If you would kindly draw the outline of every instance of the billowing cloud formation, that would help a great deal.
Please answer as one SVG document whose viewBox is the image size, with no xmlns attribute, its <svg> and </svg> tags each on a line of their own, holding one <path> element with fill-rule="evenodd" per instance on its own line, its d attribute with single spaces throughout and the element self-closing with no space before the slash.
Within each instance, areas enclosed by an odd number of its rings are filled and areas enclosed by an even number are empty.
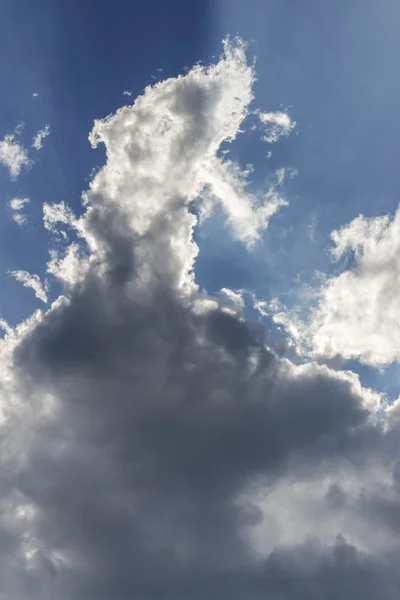
<svg viewBox="0 0 400 600">
<path fill-rule="evenodd" d="M 277 142 L 279 138 L 287 136 L 291 133 L 292 129 L 296 126 L 296 122 L 292 121 L 289 115 L 284 112 L 264 112 L 258 111 L 258 116 L 263 128 L 264 134 L 262 139 L 268 143 L 272 143 Z"/>
<path fill-rule="evenodd" d="M 25 287 L 30 288 L 34 291 L 36 298 L 47 304 L 46 288 L 42 284 L 38 275 L 34 274 L 30 274 L 29 272 L 21 270 L 16 270 L 9 273 L 18 281 L 22 283 Z"/>
<path fill-rule="evenodd" d="M 138 209 L 129 208 L 129 220 L 136 231 L 141 235 L 147 230 L 150 221 L 170 203 L 176 204 L 175 196 L 183 196 L 188 202 L 201 194 L 219 204 L 225 212 L 236 237 L 250 244 L 260 237 L 260 231 L 266 227 L 269 218 L 285 203 L 274 187 L 256 196 L 246 191 L 246 180 L 248 173 L 241 171 L 238 166 L 217 156 L 217 151 L 223 141 L 232 141 L 236 135 L 240 124 L 247 114 L 247 107 L 252 98 L 253 71 L 237 53 L 230 55 L 230 60 L 222 61 L 206 72 L 199 66 L 192 69 L 187 76 L 168 80 L 156 86 L 147 88 L 144 95 L 137 99 L 133 110 L 129 107 L 121 108 L 112 120 L 97 121 L 90 137 L 93 146 L 104 141 L 110 158 L 109 163 L 110 180 L 113 188 L 118 183 L 121 188 L 121 203 L 125 211 L 127 202 Z M 130 182 L 121 183 L 122 166 L 134 161 L 140 164 L 139 188 L 133 199 L 125 193 Z M 130 145 L 129 149 L 119 143 L 121 134 L 125 137 L 125 143 Z M 165 199 L 161 204 L 159 199 L 160 195 Z M 154 119 L 155 109 L 159 117 Z M 166 153 L 170 160 L 166 162 Z M 195 118 L 190 114 L 195 111 Z"/>
<path fill-rule="evenodd" d="M 297 320 L 293 315 L 282 313 L 275 316 L 275 320 L 285 326 L 299 345 L 314 356 L 330 358 L 339 355 L 347 359 L 356 358 L 367 364 L 382 367 L 400 359 L 400 311 L 398 301 L 400 290 L 400 209 L 393 217 L 387 216 L 368 219 L 363 216 L 358 217 L 345 226 L 330 235 L 335 245 L 332 251 L 333 258 L 337 261 L 344 256 L 351 254 L 353 263 L 349 268 L 338 275 L 327 279 L 320 290 L 316 290 L 317 303 L 307 323 Z"/>
<path fill-rule="evenodd" d="M 22 169 L 31 165 L 31 162 L 28 156 L 27 150 L 23 146 L 17 139 L 17 135 L 21 132 L 21 128 L 23 128 L 23 124 L 20 124 L 15 130 L 13 134 L 6 135 L 0 142 L 0 164 L 7 168 L 12 179 L 17 179 L 20 174 Z"/>
<path fill-rule="evenodd" d="M 356 376 L 311 363 L 299 367 L 269 351 L 262 331 L 243 321 L 241 295 L 227 290 L 212 298 L 199 290 L 193 273 L 198 249 L 192 237 L 196 221 L 190 202 L 199 200 L 217 167 L 231 169 L 216 156 L 221 142 L 234 139 L 248 110 L 254 74 L 246 62 L 244 45 L 226 42 L 223 58 L 209 68 L 197 66 L 186 75 L 151 86 L 133 104 L 96 123 L 89 139 L 106 145 L 107 163 L 95 176 L 84 198 L 86 213 L 78 220 L 60 219 L 79 234 L 64 256 L 53 256 L 58 278 L 66 284 L 64 292 L 46 313 L 39 313 L 7 334 L 1 345 L 1 417 L 0 592 L 8 598 L 114 600 L 196 598 L 301 600 L 398 598 L 400 580 L 395 563 L 399 547 L 397 517 L 399 493 L 397 410 L 386 411 L 378 394 L 362 388 Z M 241 238 L 247 244 L 265 222 L 257 219 Z M 239 188 L 237 202 L 258 209 Z"/>
<path fill-rule="evenodd" d="M 46 124 L 44 128 L 43 129 L 38 131 L 36 135 L 33 138 L 32 143 L 32 147 L 36 149 L 36 150 L 40 150 L 43 146 L 44 139 L 48 136 L 50 135 L 50 125 Z"/>
</svg>

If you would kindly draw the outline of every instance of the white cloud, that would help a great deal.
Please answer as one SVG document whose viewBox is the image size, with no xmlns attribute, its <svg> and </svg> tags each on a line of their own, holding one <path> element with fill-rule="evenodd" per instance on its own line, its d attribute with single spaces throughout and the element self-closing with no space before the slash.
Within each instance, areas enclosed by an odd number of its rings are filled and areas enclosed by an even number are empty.
<svg viewBox="0 0 400 600">
<path fill-rule="evenodd" d="M 196 222 L 195 216 L 187 212 L 186 205 L 200 196 L 208 189 L 212 191 L 211 200 L 219 202 L 226 213 L 237 238 L 249 243 L 258 239 L 269 218 L 284 203 L 274 189 L 256 198 L 245 190 L 246 172 L 242 173 L 238 165 L 219 159 L 216 153 L 222 141 L 234 139 L 242 122 L 248 114 L 248 106 L 252 100 L 253 68 L 246 63 L 243 45 L 233 46 L 226 44 L 226 55 L 220 62 L 208 68 L 197 65 L 184 77 L 166 80 L 153 87 L 148 87 L 134 105 L 121 108 L 113 118 L 96 122 L 89 139 L 94 147 L 101 141 L 106 145 L 109 158 L 107 168 L 94 178 L 88 196 L 88 202 L 97 197 L 99 185 L 107 187 L 107 194 L 103 194 L 103 210 L 110 210 L 117 204 L 126 215 L 126 222 L 139 236 L 148 236 L 156 218 L 165 220 L 166 233 L 161 235 L 165 248 L 144 237 L 140 253 L 146 260 L 146 270 L 152 255 L 160 270 L 160 277 L 177 278 L 184 287 L 188 282 L 187 272 L 192 266 L 198 250 L 194 242 L 188 245 L 187 241 Z M 173 248 L 181 249 L 174 253 L 174 262 L 164 270 L 165 263 Z M 131 193 L 132 175 L 137 179 L 135 194 Z M 189 123 L 186 117 L 193 113 L 196 117 Z M 121 135 L 125 138 L 127 146 L 120 145 Z M 178 202 L 179 197 L 185 199 L 183 204 Z M 181 263 L 181 269 L 177 269 L 177 263 Z"/>
<path fill-rule="evenodd" d="M 7 168 L 12 179 L 17 179 L 20 174 L 22 169 L 29 167 L 32 163 L 28 156 L 28 152 L 16 138 L 16 136 L 20 134 L 23 127 L 23 124 L 18 125 L 13 134 L 6 135 L 0 142 L 0 164 Z"/>
<path fill-rule="evenodd" d="M 228 217 L 228 223 L 232 228 L 235 238 L 249 245 L 260 239 L 262 233 L 268 226 L 270 218 L 278 212 L 280 208 L 289 204 L 278 191 L 284 181 L 285 175 L 284 169 L 277 172 L 275 181 L 266 192 L 255 194 L 248 191 L 247 186 L 248 171 L 242 171 L 238 165 L 228 160 L 215 159 L 209 163 L 205 178 L 206 186 L 202 196 L 206 201 L 201 212 L 202 219 L 211 216 L 213 203 L 218 202 Z"/>
<path fill-rule="evenodd" d="M 352 260 L 349 267 L 339 274 L 326 279 L 321 287 L 314 290 L 314 307 L 307 322 L 296 318 L 296 314 L 283 311 L 274 318 L 285 327 L 303 350 L 313 356 L 331 358 L 339 355 L 346 359 L 356 358 L 364 363 L 379 367 L 383 367 L 395 361 L 400 362 L 400 309 L 398 300 L 400 292 L 400 209 L 393 217 L 387 216 L 368 219 L 363 216 L 358 217 L 345 226 L 330 235 L 335 245 L 331 254 L 336 261 L 346 256 Z"/>
<path fill-rule="evenodd" d="M 43 220 L 45 229 L 54 234 L 60 233 L 58 227 L 59 224 L 74 228 L 77 222 L 71 209 L 63 202 L 50 204 L 46 203 L 43 204 Z"/>
<path fill-rule="evenodd" d="M 21 121 L 16 127 L 14 131 L 14 135 L 21 135 L 23 132 L 25 128 L 25 123 Z"/>
<path fill-rule="evenodd" d="M 31 288 L 34 292 L 36 297 L 44 303 L 47 303 L 47 290 L 45 285 L 44 287 L 38 275 L 34 274 L 30 274 L 29 272 L 21 270 L 17 270 L 15 271 L 11 271 L 10 273 L 14 279 L 23 284 L 24 287 Z"/>
<path fill-rule="evenodd" d="M 290 116 L 284 112 L 264 112 L 258 111 L 257 114 L 264 131 L 263 141 L 270 143 L 278 142 L 279 138 L 288 136 L 296 125 L 296 122 L 291 120 Z"/>
<path fill-rule="evenodd" d="M 90 260 L 86 256 L 82 256 L 82 251 L 78 244 L 72 243 L 68 248 L 64 255 L 58 251 L 54 249 L 50 251 L 50 260 L 47 265 L 47 272 L 61 281 L 67 286 L 73 286 L 82 280 L 90 265 Z"/>
<path fill-rule="evenodd" d="M 40 95 L 36 92 L 35 92 L 32 94 L 33 98 L 36 98 Z"/>
<path fill-rule="evenodd" d="M 6 320 L 4 318 L 0 318 L 0 327 L 3 331 L 7 332 L 10 331 L 10 327 Z"/>
<path fill-rule="evenodd" d="M 19 212 L 18 212 L 14 214 L 13 217 L 14 222 L 21 226 L 25 225 L 27 222 L 27 215 Z"/>
<path fill-rule="evenodd" d="M 222 297 L 221 310 L 227 313 L 235 316 L 242 319 L 245 306 L 243 296 L 243 292 L 240 290 L 233 291 L 233 290 L 226 288 L 222 288 L 219 293 L 220 299 Z"/>
<path fill-rule="evenodd" d="M 126 90 L 122 92 L 122 95 L 130 97 L 132 96 L 132 92 L 131 92 L 127 90 Z"/>
<path fill-rule="evenodd" d="M 243 46 L 232 47 L 226 44 L 226 58 L 208 68 L 196 66 L 184 77 L 166 80 L 153 87 L 148 87 L 133 107 L 124 107 L 110 120 L 97 121 L 89 139 L 94 147 L 102 140 L 112 157 L 109 162 L 110 198 L 114 198 L 115 190 L 119 190 L 118 201 L 126 205 L 127 217 L 140 235 L 145 232 L 151 219 L 157 213 L 162 214 L 169 205 L 174 206 L 177 196 L 186 197 L 189 202 L 201 196 L 219 204 L 225 212 L 236 238 L 250 244 L 260 238 L 261 231 L 266 228 L 270 217 L 286 203 L 279 195 L 275 185 L 262 194 L 253 195 L 246 188 L 247 173 L 231 161 L 220 159 L 216 153 L 223 140 L 232 141 L 237 134 L 239 126 L 249 113 L 248 107 L 252 100 L 253 68 L 245 63 Z M 143 175 L 134 198 L 128 192 L 131 184 L 118 178 L 128 161 L 135 161 Z M 122 152 L 119 143 L 121 131 L 125 131 L 126 140 L 130 142 L 130 153 Z M 197 109 L 196 119 L 186 133 L 186 115 Z M 195 223 L 191 215 L 185 219 L 189 222 Z M 92 187 L 95 192 L 97 184 L 95 177 Z"/>
<path fill-rule="evenodd" d="M 13 219 L 17 224 L 21 226 L 26 223 L 27 219 L 27 215 L 22 212 L 26 204 L 30 203 L 30 198 L 22 198 L 16 197 L 9 201 L 9 206 L 13 212 Z"/>
<path fill-rule="evenodd" d="M 30 198 L 19 198 L 17 197 L 12 199 L 9 203 L 10 207 L 13 211 L 19 211 L 23 209 L 24 205 L 30 202 Z"/>
<path fill-rule="evenodd" d="M 32 140 L 32 147 L 36 149 L 36 150 L 40 150 L 43 146 L 44 139 L 48 136 L 50 135 L 50 125 L 46 124 L 44 128 L 41 130 L 39 130 Z"/>
</svg>

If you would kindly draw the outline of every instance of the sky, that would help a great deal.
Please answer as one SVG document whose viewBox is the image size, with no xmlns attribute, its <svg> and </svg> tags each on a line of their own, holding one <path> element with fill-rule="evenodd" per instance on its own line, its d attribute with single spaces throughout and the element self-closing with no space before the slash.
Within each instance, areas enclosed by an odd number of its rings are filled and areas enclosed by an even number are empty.
<svg viewBox="0 0 400 600">
<path fill-rule="evenodd" d="M 0 4 L 0 335 L 0 598 L 15 600 L 242 600 L 399 599 L 400 501 L 399 439 L 400 419 L 400 233 L 398 135 L 400 128 L 398 71 L 400 7 L 393 1 L 190 0 L 102 1 L 3 0 Z"/>
</svg>

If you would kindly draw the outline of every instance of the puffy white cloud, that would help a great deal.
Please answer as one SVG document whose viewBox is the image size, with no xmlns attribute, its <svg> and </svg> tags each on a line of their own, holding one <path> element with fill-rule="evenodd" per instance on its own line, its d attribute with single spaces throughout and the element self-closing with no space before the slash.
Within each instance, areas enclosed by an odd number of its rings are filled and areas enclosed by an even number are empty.
<svg viewBox="0 0 400 600">
<path fill-rule="evenodd" d="M 38 275 L 34 274 L 30 274 L 29 272 L 21 270 L 16 270 L 9 273 L 18 281 L 22 283 L 24 287 L 31 288 L 34 292 L 36 297 L 42 301 L 42 302 L 47 303 L 46 286 L 43 286 L 40 279 Z"/>
<path fill-rule="evenodd" d="M 387 416 L 380 396 L 362 387 L 356 375 L 311 363 L 299 367 L 274 355 L 266 346 L 265 332 L 244 321 L 242 292 L 223 289 L 215 298 L 199 291 L 193 271 L 198 250 L 192 234 L 197 221 L 190 204 L 201 197 L 204 185 L 211 185 L 220 144 L 238 134 L 252 97 L 253 69 L 247 65 L 243 43 L 226 42 L 221 61 L 210 67 L 197 66 L 186 75 L 151 86 L 131 105 L 96 123 L 89 139 L 106 144 L 107 163 L 95 176 L 84 196 L 85 214 L 76 220 L 65 205 L 45 205 L 45 226 L 52 231 L 58 224 L 73 227 L 79 235 L 63 256 L 54 251 L 47 269 L 66 284 L 62 294 L 46 312 L 36 312 L 27 322 L 7 331 L 0 345 L 0 425 L 2 449 L 0 456 L 0 594 L 13 598 L 53 599 L 208 598 L 344 599 L 397 600 L 399 581 L 395 558 L 399 548 L 398 535 L 387 527 L 399 503 L 396 469 L 399 438 L 397 420 Z M 247 230 L 255 240 L 264 220 L 255 220 Z M 241 197 L 247 220 L 253 212 Z M 381 505 L 391 503 L 380 521 Z"/>
<path fill-rule="evenodd" d="M 309 318 L 306 323 L 292 314 L 281 311 L 273 318 L 285 327 L 303 350 L 316 357 L 332 358 L 339 355 L 346 359 L 356 358 L 367 364 L 382 367 L 400 359 L 400 311 L 398 301 L 400 290 L 400 210 L 392 218 L 388 215 L 368 219 L 361 215 L 331 235 L 334 244 L 332 255 L 335 261 L 345 256 L 350 262 L 349 267 L 339 274 L 326 279 L 320 288 L 314 290 L 314 305 Z"/>
<path fill-rule="evenodd" d="M 288 114 L 284 112 L 264 112 L 258 111 L 257 114 L 262 126 L 264 132 L 263 141 L 270 143 L 278 142 L 279 138 L 288 136 L 296 125 L 296 122 L 292 120 Z"/>
<path fill-rule="evenodd" d="M 50 125 L 46 124 L 44 128 L 36 133 L 32 140 L 32 147 L 36 149 L 36 150 L 40 150 L 43 146 L 44 139 L 48 136 L 50 135 Z"/>
<path fill-rule="evenodd" d="M 29 167 L 32 163 L 28 156 L 28 152 L 18 140 L 17 137 L 20 134 L 23 124 L 18 125 L 13 134 L 6 135 L 0 142 L 0 164 L 7 168 L 12 179 L 17 179 L 20 174 L 22 169 Z"/>
</svg>

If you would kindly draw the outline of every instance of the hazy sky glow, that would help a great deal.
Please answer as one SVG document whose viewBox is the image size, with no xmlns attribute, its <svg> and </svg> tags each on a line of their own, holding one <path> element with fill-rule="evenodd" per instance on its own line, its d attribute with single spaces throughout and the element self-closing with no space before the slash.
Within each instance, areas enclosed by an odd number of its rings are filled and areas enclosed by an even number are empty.
<svg viewBox="0 0 400 600">
<path fill-rule="evenodd" d="M 399 124 L 397 68 L 399 8 L 393 3 L 354 2 L 218 1 L 82 2 L 7 0 L 0 5 L 2 96 L 0 100 L 0 333 L 0 597 L 9 600 L 373 600 L 399 599 L 400 501 L 399 439 L 400 253 L 399 173 L 396 165 Z"/>
</svg>

